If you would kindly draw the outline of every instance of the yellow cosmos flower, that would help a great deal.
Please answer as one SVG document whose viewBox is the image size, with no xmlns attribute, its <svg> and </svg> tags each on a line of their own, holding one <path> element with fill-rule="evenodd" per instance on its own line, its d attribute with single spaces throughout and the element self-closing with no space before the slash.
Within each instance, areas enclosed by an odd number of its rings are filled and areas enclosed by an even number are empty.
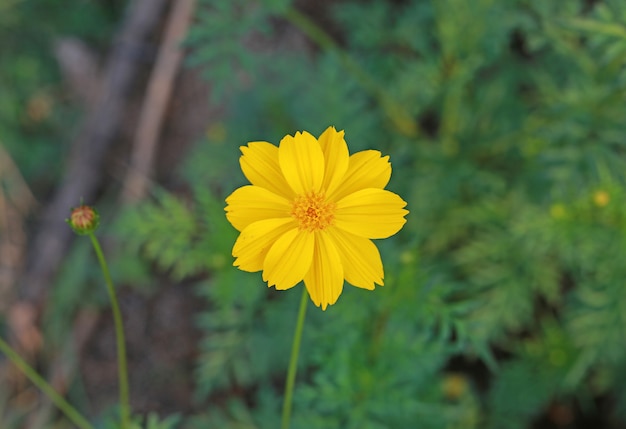
<svg viewBox="0 0 626 429">
<path fill-rule="evenodd" d="M 263 271 L 263 281 L 279 290 L 289 289 L 303 280 L 312 301 L 323 309 L 336 302 L 343 289 L 344 279 L 353 286 L 373 290 L 376 284 L 383 286 L 383 267 L 378 249 L 370 239 L 386 238 L 398 232 L 405 223 L 406 203 L 397 195 L 384 189 L 392 175 L 388 156 L 382 157 L 380 151 L 368 150 L 349 155 L 343 131 L 337 132 L 334 127 L 329 127 L 317 139 L 306 131 L 285 136 L 278 147 L 266 142 L 253 142 L 241 147 L 240 165 L 244 174 L 251 184 L 235 190 L 226 200 L 226 217 L 240 233 L 233 248 L 234 263 L 239 269 L 250 272 Z"/>
</svg>

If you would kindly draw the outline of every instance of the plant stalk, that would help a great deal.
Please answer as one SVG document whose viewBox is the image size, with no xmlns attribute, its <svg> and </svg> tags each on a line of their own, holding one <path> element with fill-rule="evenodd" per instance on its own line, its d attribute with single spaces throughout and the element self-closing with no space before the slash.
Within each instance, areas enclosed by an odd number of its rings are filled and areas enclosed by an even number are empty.
<svg viewBox="0 0 626 429">
<path fill-rule="evenodd" d="M 122 318 L 115 290 L 111 278 L 108 266 L 98 240 L 91 231 L 89 235 L 101 267 L 105 280 L 111 304 L 114 321 L 116 337 L 118 368 L 120 409 L 121 419 L 121 429 L 129 429 L 130 425 L 130 409 L 129 388 L 126 353 L 125 338 Z"/>
<path fill-rule="evenodd" d="M 10 345 L 0 338 L 0 351 L 6 355 L 9 360 L 28 377 L 28 379 L 50 399 L 60 411 L 62 411 L 69 420 L 81 429 L 94 429 L 94 427 L 86 420 L 84 416 L 71 405 L 40 375 L 20 356 L 14 350 Z"/>
<path fill-rule="evenodd" d="M 301 341 L 306 312 L 308 301 L 308 294 L 306 287 L 302 286 L 303 291 L 301 299 L 297 322 L 294 334 L 290 360 L 288 370 L 285 390 L 285 394 L 282 413 L 282 420 L 281 429 L 288 429 L 290 424 L 293 396 L 293 391 L 297 369 L 297 365 Z"/>
</svg>

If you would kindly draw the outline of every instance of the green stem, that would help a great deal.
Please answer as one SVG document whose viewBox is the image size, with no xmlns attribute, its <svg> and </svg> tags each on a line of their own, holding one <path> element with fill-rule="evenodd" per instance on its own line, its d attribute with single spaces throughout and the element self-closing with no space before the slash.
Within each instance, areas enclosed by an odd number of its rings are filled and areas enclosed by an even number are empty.
<svg viewBox="0 0 626 429">
<path fill-rule="evenodd" d="M 52 386 L 44 379 L 23 359 L 12 349 L 10 345 L 0 338 L 0 349 L 12 362 L 18 368 L 28 377 L 33 384 L 49 397 L 52 402 L 65 414 L 68 419 L 81 429 L 94 429 L 94 427 L 71 405 L 58 393 L 54 390 Z"/>
<path fill-rule="evenodd" d="M 291 415 L 293 395 L 298 358 L 307 306 L 308 302 L 308 293 L 304 285 L 301 299 L 297 322 L 294 335 L 290 360 L 288 370 L 282 414 L 282 420 L 281 429 L 289 429 Z"/>
<path fill-rule="evenodd" d="M 130 427 L 130 411 L 129 388 L 124 330 L 121 313 L 116 294 L 110 275 L 108 267 L 98 240 L 91 231 L 89 234 L 104 276 L 111 304 L 115 327 L 117 351 L 118 367 L 119 389 L 121 416 L 121 429 L 127 429 Z"/>
</svg>

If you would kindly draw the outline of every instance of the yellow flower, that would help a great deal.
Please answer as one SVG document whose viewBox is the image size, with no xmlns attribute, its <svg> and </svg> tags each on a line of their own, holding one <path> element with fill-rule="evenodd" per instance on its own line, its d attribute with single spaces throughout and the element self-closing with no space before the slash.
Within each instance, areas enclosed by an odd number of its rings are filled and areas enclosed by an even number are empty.
<svg viewBox="0 0 626 429">
<path fill-rule="evenodd" d="M 384 189 L 390 179 L 391 169 L 387 156 L 382 157 L 380 151 L 368 150 L 349 155 L 343 131 L 337 132 L 334 127 L 329 127 L 317 139 L 307 132 L 284 136 L 278 147 L 266 142 L 253 142 L 241 147 L 240 165 L 244 174 L 251 183 L 236 190 L 226 199 L 226 217 L 240 233 L 233 248 L 234 263 L 239 269 L 250 272 L 263 271 L 263 280 L 280 291 L 289 289 L 303 280 L 313 302 L 324 310 L 336 302 L 342 291 L 344 280 L 356 287 L 373 290 L 376 284 L 383 286 L 383 268 L 379 252 L 371 239 L 386 238 L 398 232 L 405 223 L 406 203 L 397 195 Z"/>
</svg>

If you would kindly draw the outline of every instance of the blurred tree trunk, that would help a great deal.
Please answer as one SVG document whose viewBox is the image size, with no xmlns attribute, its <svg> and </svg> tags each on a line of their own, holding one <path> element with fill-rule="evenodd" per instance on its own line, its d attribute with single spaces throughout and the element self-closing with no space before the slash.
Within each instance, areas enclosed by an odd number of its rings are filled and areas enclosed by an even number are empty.
<svg viewBox="0 0 626 429">
<path fill-rule="evenodd" d="M 134 0 L 129 6 L 108 60 L 100 90 L 93 107 L 88 113 L 80 127 L 67 163 L 65 176 L 60 187 L 43 211 L 36 234 L 31 241 L 25 272 L 19 285 L 20 305 L 35 306 L 37 316 L 46 299 L 49 286 L 53 284 L 55 275 L 68 249 L 73 233 L 64 222 L 71 207 L 79 204 L 81 199 L 89 202 L 93 200 L 103 180 L 103 162 L 112 145 L 118 136 L 127 111 L 126 101 L 138 79 L 140 70 L 145 63 L 145 54 L 142 52 L 161 21 L 167 0 Z"/>
</svg>

